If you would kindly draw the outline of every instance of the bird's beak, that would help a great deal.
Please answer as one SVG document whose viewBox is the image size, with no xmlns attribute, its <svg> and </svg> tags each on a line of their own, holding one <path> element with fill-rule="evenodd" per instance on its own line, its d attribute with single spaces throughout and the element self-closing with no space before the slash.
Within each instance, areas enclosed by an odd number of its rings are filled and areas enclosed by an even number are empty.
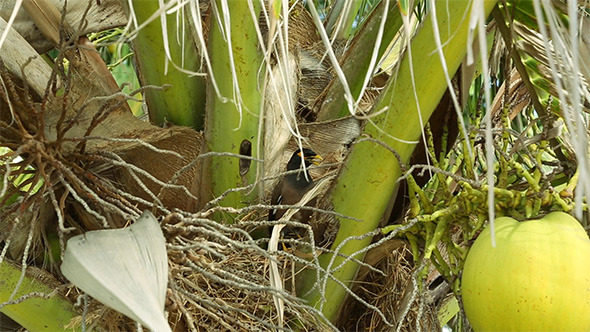
<svg viewBox="0 0 590 332">
<path fill-rule="evenodd" d="M 320 155 L 314 155 L 316 156 L 311 156 L 304 158 L 306 159 L 310 161 L 311 161 L 311 163 L 315 165 L 319 165 L 320 163 L 323 159 Z"/>
</svg>

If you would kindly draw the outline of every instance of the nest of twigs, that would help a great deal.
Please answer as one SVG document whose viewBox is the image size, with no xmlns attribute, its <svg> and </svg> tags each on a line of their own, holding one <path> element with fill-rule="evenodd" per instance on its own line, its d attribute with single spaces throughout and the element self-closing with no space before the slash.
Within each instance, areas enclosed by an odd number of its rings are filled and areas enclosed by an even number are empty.
<svg viewBox="0 0 590 332">
<path fill-rule="evenodd" d="M 285 325 L 290 326 L 298 324 L 312 330 L 326 330 L 325 324 L 320 321 L 316 312 L 305 304 L 291 291 L 272 286 L 269 279 L 271 261 L 277 262 L 282 274 L 282 280 L 293 280 L 296 269 L 293 256 L 286 252 L 271 252 L 264 250 L 241 226 L 221 225 L 209 219 L 189 218 L 178 218 L 178 224 L 168 224 L 166 230 L 169 235 L 180 231 L 184 233 L 169 240 L 170 276 L 172 283 L 169 289 L 169 310 L 176 310 L 179 317 L 184 316 L 184 322 L 175 324 L 186 324 L 189 329 L 222 330 L 242 330 L 246 331 L 280 329 L 280 322 L 274 303 L 279 299 L 285 302 Z"/>
<path fill-rule="evenodd" d="M 169 264 L 169 283 L 167 292 L 166 307 L 169 323 L 174 331 L 220 330 L 237 331 L 278 330 L 299 325 L 303 330 L 320 331 L 331 330 L 330 326 L 321 320 L 320 315 L 316 310 L 306 305 L 296 296 L 292 286 L 298 268 L 290 251 L 269 252 L 261 247 L 259 242 L 252 239 L 241 225 L 221 225 L 214 221 L 189 215 L 174 214 L 166 216 L 164 230 L 167 241 Z M 69 294 L 70 301 L 79 303 L 81 312 L 86 312 L 70 322 L 70 327 L 80 327 L 84 319 L 86 326 L 99 326 L 111 331 L 127 331 L 135 328 L 136 322 L 93 300 L 86 304 L 78 299 L 79 291 L 66 288 L 62 293 Z M 282 279 L 287 283 L 284 288 L 271 286 L 269 279 L 269 264 L 272 260 L 277 262 L 282 272 Z M 277 298 L 282 300 L 285 306 L 284 323 L 280 323 L 276 307 Z"/>
</svg>

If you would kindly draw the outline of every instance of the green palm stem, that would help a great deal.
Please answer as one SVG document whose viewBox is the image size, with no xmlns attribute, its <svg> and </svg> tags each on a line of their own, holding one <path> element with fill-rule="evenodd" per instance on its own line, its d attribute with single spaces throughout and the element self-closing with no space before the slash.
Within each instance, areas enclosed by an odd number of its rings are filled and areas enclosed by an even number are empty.
<svg viewBox="0 0 590 332">
<path fill-rule="evenodd" d="M 223 1 L 216 1 L 212 5 L 216 6 L 220 16 L 219 20 L 223 26 L 222 31 L 217 19 L 213 18 L 209 42 L 209 56 L 211 60 L 211 73 L 212 79 L 208 80 L 205 133 L 207 151 L 238 154 L 244 145 L 251 144 L 251 156 L 256 156 L 259 136 L 259 116 L 262 100 L 259 79 L 265 75 L 261 72 L 263 56 L 258 47 L 256 27 L 247 1 L 236 1 L 231 3 L 231 8 L 224 9 L 222 5 Z M 205 160 L 205 169 L 201 187 L 201 198 L 205 202 L 222 194 L 227 190 L 252 184 L 256 178 L 256 168 L 261 166 L 254 162 L 240 164 L 240 159 L 232 156 L 214 156 Z M 255 191 L 230 192 L 219 204 L 223 206 L 240 207 L 256 197 Z M 253 2 L 256 17 L 261 9 L 258 2 Z M 228 22 L 222 13 L 226 9 L 229 20 Z M 224 36 L 221 31 L 230 32 Z"/>
<path fill-rule="evenodd" d="M 81 326 L 74 328 L 65 328 L 73 318 L 79 316 L 74 309 L 72 304 L 66 299 L 59 294 L 55 294 L 47 298 L 37 296 L 28 298 L 22 301 L 15 301 L 21 297 L 32 293 L 41 294 L 50 294 L 55 290 L 54 286 L 58 284 L 57 281 L 49 282 L 53 277 L 45 275 L 47 273 L 42 270 L 30 267 L 26 271 L 25 275 L 16 293 L 12 296 L 15 288 L 19 283 L 21 276 L 21 268 L 15 264 L 5 261 L 0 266 L 0 304 L 9 301 L 14 301 L 18 303 L 5 305 L 0 308 L 0 311 L 15 321 L 28 330 L 33 331 L 81 331 Z M 51 287 L 51 283 L 56 284 Z"/>
<path fill-rule="evenodd" d="M 200 56 L 195 50 L 195 45 L 190 28 L 183 16 L 173 13 L 165 15 L 165 32 L 160 16 L 156 18 L 140 30 L 132 42 L 137 68 L 138 77 L 142 86 L 151 85 L 160 86 L 169 85 L 163 89 L 145 89 L 144 94 L 145 101 L 148 107 L 150 120 L 155 124 L 162 125 L 169 123 L 191 127 L 198 130 L 203 128 L 204 121 L 206 84 L 204 76 L 192 76 L 176 68 L 167 58 L 165 50 L 167 44 L 171 60 L 179 67 L 186 71 L 195 72 L 201 72 Z M 140 25 L 147 21 L 152 15 L 160 9 L 157 1 L 151 1 L 133 0 L 134 12 Z M 167 42 L 163 38 L 166 31 Z M 187 6 L 180 10 L 186 10 Z"/>
</svg>

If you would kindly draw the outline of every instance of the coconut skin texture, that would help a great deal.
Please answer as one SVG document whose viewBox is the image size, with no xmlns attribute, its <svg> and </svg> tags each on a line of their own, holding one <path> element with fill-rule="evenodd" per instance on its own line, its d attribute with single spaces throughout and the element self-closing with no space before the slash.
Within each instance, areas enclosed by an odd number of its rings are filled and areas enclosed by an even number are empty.
<svg viewBox="0 0 590 332">
<path fill-rule="evenodd" d="M 520 222 L 508 217 L 500 217 L 495 220 L 495 231 L 496 247 L 492 247 L 489 224 L 476 240 L 468 253 L 464 266 L 462 278 L 462 300 L 467 318 L 475 331 L 590 331 L 590 240 L 580 223 L 570 215 L 562 212 L 553 212 L 541 219 Z"/>
</svg>

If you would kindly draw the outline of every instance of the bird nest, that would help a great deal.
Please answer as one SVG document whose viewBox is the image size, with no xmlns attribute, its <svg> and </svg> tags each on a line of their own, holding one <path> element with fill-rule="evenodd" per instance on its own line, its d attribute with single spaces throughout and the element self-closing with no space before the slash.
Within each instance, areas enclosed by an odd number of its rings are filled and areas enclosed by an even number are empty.
<svg viewBox="0 0 590 332">
<path fill-rule="evenodd" d="M 322 321 L 319 313 L 296 296 L 294 289 L 295 275 L 300 268 L 296 262 L 297 258 L 288 251 L 268 252 L 245 231 L 251 225 L 221 225 L 217 222 L 193 215 L 173 213 L 167 216 L 163 221 L 167 247 L 169 267 L 169 281 L 166 300 L 166 310 L 169 322 L 173 331 L 221 330 L 236 331 L 269 330 L 284 329 L 289 326 L 299 326 L 305 330 L 330 330 L 330 324 Z M 85 313 L 71 320 L 69 327 L 80 328 L 83 320 L 86 326 L 99 326 L 111 331 L 127 331 L 135 328 L 135 322 L 92 299 L 86 302 L 80 300 L 81 292 L 72 286 L 61 291 L 73 302 L 77 302 L 81 307 L 79 311 Z M 280 268 L 281 278 L 285 283 L 285 287 L 277 287 L 270 284 L 270 261 L 276 262 Z M 280 318 L 275 305 L 278 298 L 284 303 L 284 318 Z"/>
</svg>

